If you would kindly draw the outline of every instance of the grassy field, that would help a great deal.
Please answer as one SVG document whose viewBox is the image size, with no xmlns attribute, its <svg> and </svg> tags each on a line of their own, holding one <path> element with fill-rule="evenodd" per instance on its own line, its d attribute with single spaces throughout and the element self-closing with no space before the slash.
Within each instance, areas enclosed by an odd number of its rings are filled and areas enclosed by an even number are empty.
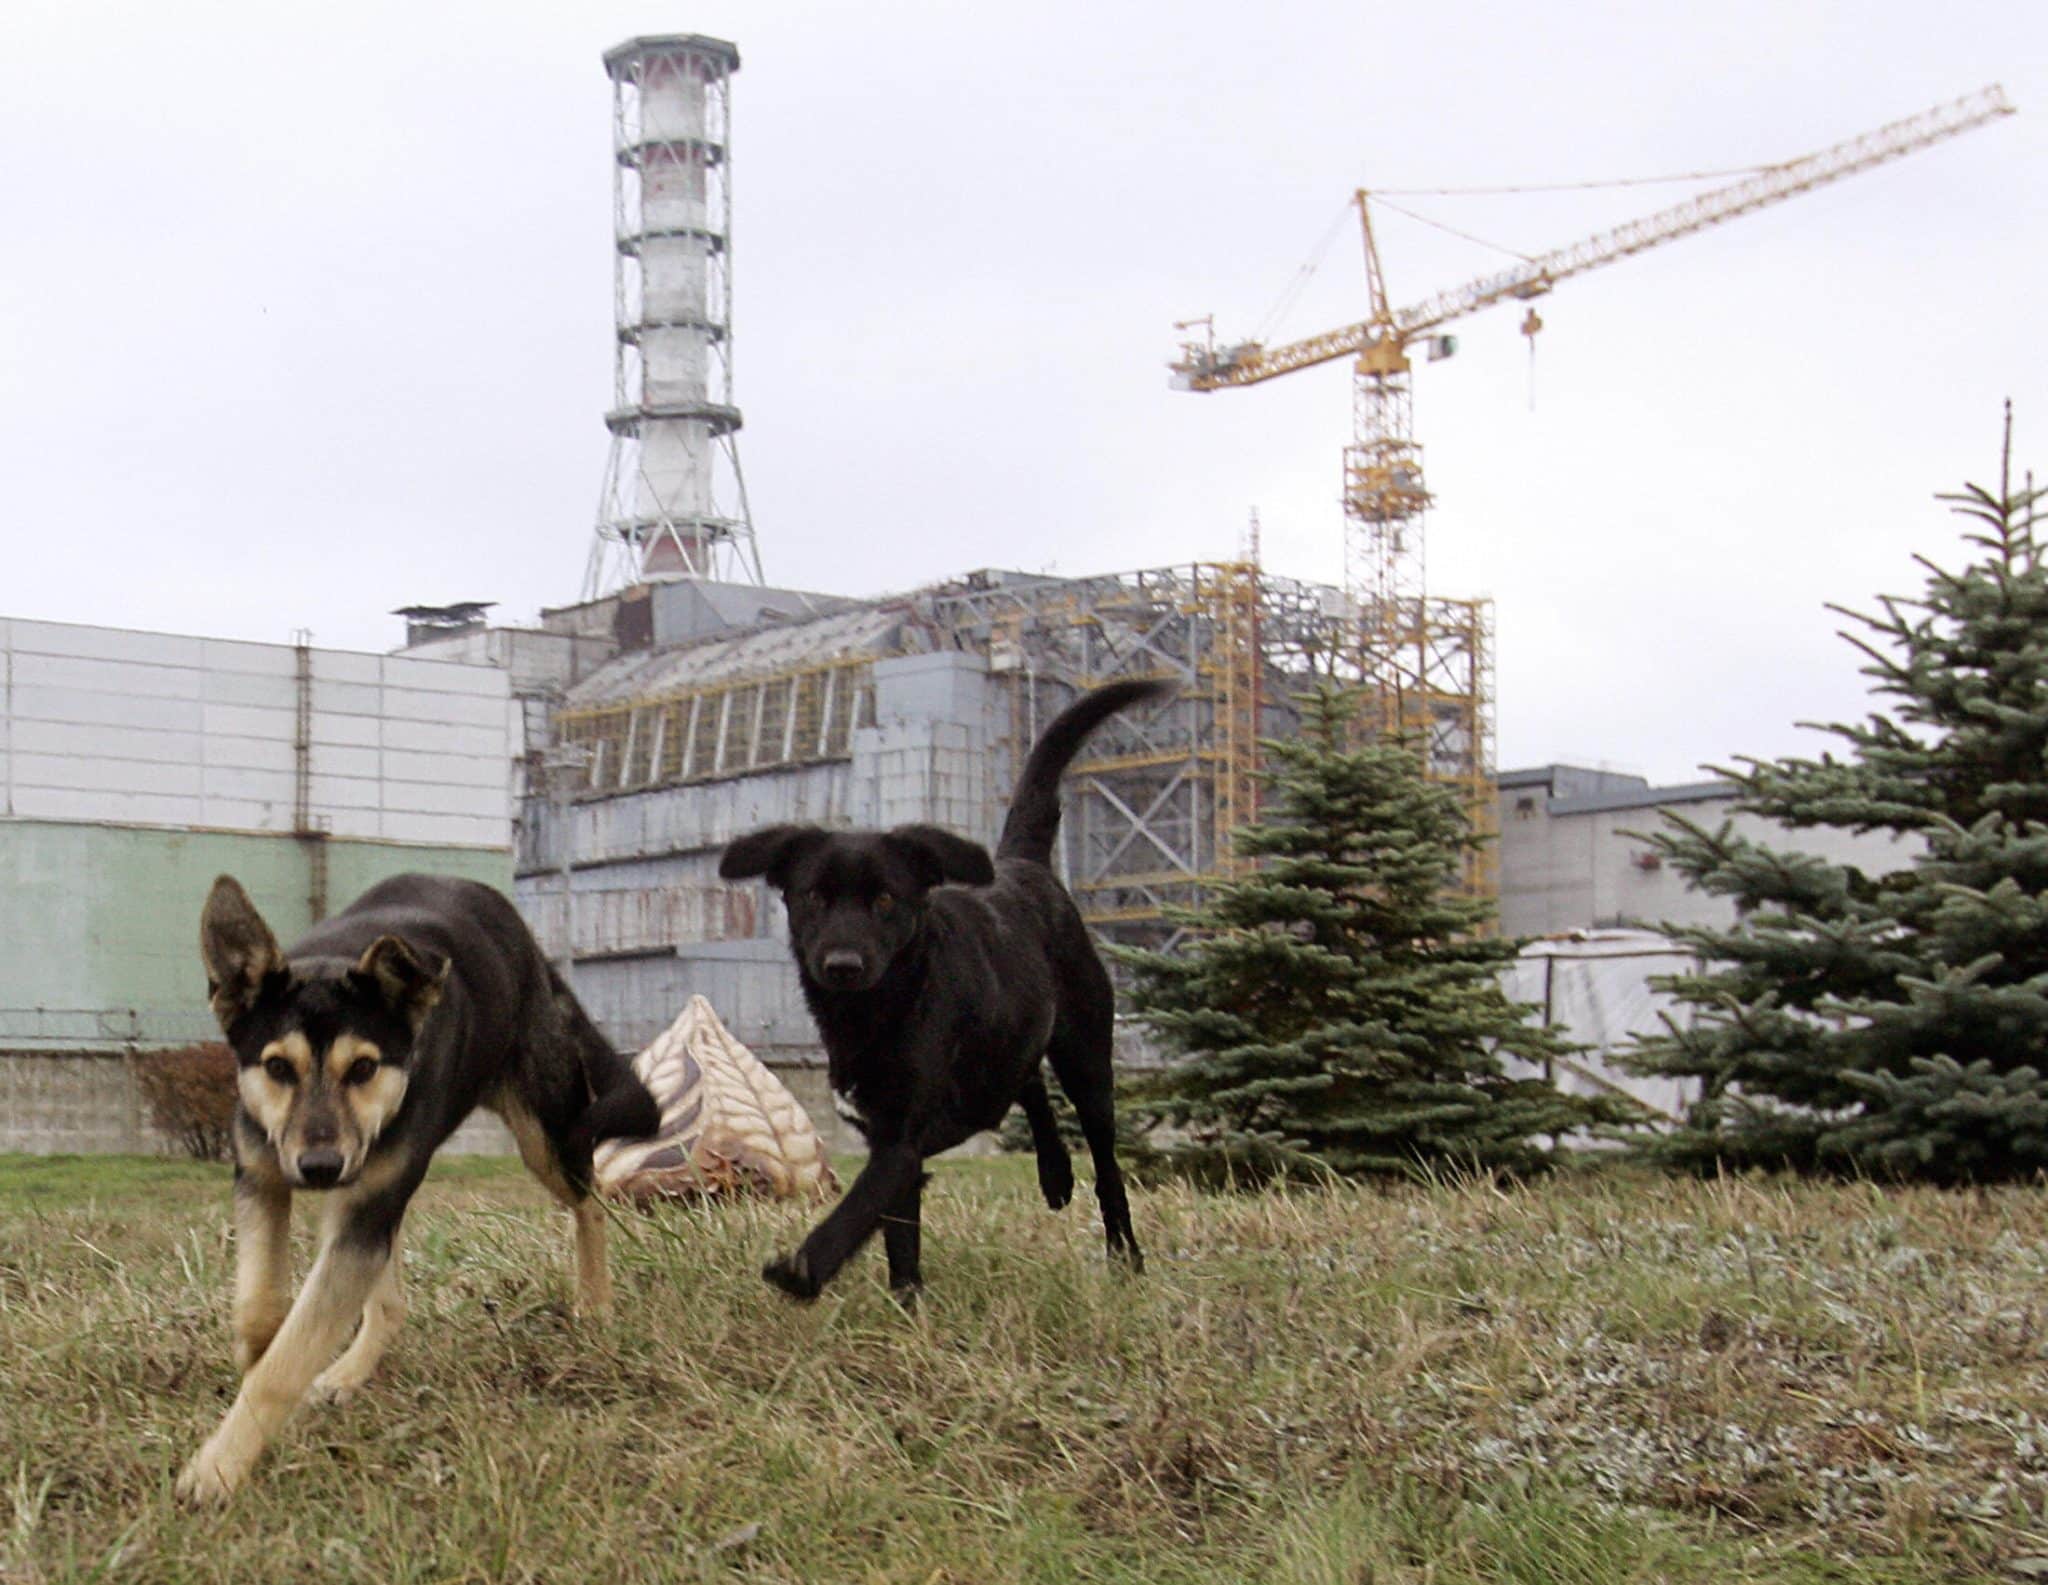
<svg viewBox="0 0 2048 1585">
<path fill-rule="evenodd" d="M 1135 1205 L 1152 1271 L 1131 1281 L 1106 1268 L 1088 1196 L 1057 1217 L 1037 1204 L 1028 1164 L 945 1162 L 927 1199 L 927 1302 L 908 1317 L 886 1297 L 875 1253 L 814 1308 L 790 1306 L 754 1275 L 806 1218 L 797 1206 L 746 1205 L 622 1217 L 613 1240 L 620 1313 L 603 1335 L 580 1334 L 565 1315 L 567 1223 L 513 1167 L 459 1162 L 438 1167 L 408 1225 L 411 1318 L 377 1382 L 349 1404 L 304 1412 L 225 1515 L 179 1512 L 169 1482 L 234 1390 L 224 1315 L 230 1268 L 225 1169 L 161 1162 L 0 1158 L 0 1580 L 563 1580 L 1363 1582 L 2023 1579 L 2048 1575 L 2048 1204 L 2038 1190 L 1956 1195 L 1600 1174 L 1508 1193 L 1477 1186 L 1215 1198 L 1155 1190 Z"/>
</svg>

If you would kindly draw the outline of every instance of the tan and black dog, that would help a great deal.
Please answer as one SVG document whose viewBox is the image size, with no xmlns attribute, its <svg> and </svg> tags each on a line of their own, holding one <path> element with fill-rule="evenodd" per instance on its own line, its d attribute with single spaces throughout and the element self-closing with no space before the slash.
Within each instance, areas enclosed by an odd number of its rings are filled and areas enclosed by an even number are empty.
<svg viewBox="0 0 2048 1585">
<path fill-rule="evenodd" d="M 601 1314 L 610 1303 L 601 1208 L 590 1198 L 592 1145 L 603 1138 L 646 1136 L 659 1124 L 656 1105 L 627 1062 L 604 1041 L 550 965 L 512 904 L 486 885 L 445 877 L 405 875 L 385 880 L 282 952 L 242 887 L 227 876 L 216 881 L 202 913 L 201 944 L 213 1009 L 239 1063 L 234 1206 L 237 1266 L 233 1324 L 243 1384 L 224 1421 L 180 1473 L 176 1491 L 185 1501 L 219 1501 L 243 1481 L 287 1417 L 309 1392 L 339 1398 L 368 1379 L 403 1317 L 398 1241 L 401 1219 L 437 1148 L 478 1105 L 497 1111 L 513 1132 L 526 1165 L 575 1216 L 578 1314 Z M 299 1188 L 327 1194 L 318 1255 L 296 1299 L 288 1301 L 289 1205 Z"/>
</svg>

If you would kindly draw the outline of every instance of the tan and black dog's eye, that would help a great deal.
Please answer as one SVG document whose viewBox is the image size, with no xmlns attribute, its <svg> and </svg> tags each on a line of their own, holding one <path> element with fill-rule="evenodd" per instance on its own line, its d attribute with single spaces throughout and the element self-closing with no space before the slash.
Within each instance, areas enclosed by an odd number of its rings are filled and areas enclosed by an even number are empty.
<svg viewBox="0 0 2048 1585">
<path fill-rule="evenodd" d="M 877 895 L 873 904 L 874 911 L 879 916 L 886 917 L 894 910 L 895 900 L 891 894 L 884 892 Z"/>
<path fill-rule="evenodd" d="M 266 1075 L 275 1082 L 288 1085 L 296 1083 L 297 1071 L 288 1060 L 278 1055 L 265 1059 L 263 1065 Z"/>
<path fill-rule="evenodd" d="M 379 1065 L 377 1061 L 368 1057 L 360 1057 L 352 1063 L 343 1075 L 344 1083 L 351 1086 L 358 1086 L 368 1083 L 376 1074 Z"/>
</svg>

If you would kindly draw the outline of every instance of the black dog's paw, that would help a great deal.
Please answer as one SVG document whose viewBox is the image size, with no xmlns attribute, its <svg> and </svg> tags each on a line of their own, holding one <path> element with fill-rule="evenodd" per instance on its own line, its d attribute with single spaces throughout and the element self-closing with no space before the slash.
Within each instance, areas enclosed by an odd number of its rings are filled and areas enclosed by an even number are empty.
<svg viewBox="0 0 2048 1585">
<path fill-rule="evenodd" d="M 1074 1189 L 1074 1178 L 1071 1162 L 1064 1158 L 1059 1158 L 1056 1165 L 1043 1161 L 1039 1164 L 1039 1179 L 1043 1196 L 1048 1207 L 1055 1212 L 1063 1209 L 1071 1200 Z"/>
<path fill-rule="evenodd" d="M 821 1290 L 821 1284 L 813 1277 L 803 1256 L 799 1255 L 780 1256 L 766 1264 L 761 1271 L 764 1279 L 796 1300 L 807 1302 L 814 1300 Z"/>
<path fill-rule="evenodd" d="M 923 1289 L 922 1283 L 917 1281 L 891 1285 L 890 1295 L 906 1313 L 915 1314 L 918 1310 Z"/>
</svg>

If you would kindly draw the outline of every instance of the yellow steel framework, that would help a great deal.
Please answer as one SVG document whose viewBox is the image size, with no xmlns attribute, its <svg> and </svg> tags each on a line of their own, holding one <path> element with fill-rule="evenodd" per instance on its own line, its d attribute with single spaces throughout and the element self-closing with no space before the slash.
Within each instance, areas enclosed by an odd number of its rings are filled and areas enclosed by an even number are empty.
<svg viewBox="0 0 2048 1585">
<path fill-rule="evenodd" d="M 1338 591 L 1265 575 L 1251 562 L 1194 564 L 1086 579 L 1019 580 L 933 593 L 927 608 L 932 626 L 970 647 L 983 648 L 1009 689 L 1008 773 L 991 778 L 1005 788 L 1040 726 L 1077 691 L 1125 676 L 1167 677 L 1179 683 L 1179 695 L 1167 705 L 1115 717 L 1100 730 L 1068 778 L 1062 855 L 1068 882 L 1090 923 L 1112 939 L 1148 945 L 1169 944 L 1179 933 L 1170 911 L 1196 905 L 1215 882 L 1243 871 L 1231 834 L 1258 816 L 1259 739 L 1289 735 L 1298 720 L 1295 698 L 1344 644 L 1346 604 Z"/>
<path fill-rule="evenodd" d="M 868 658 L 845 658 L 557 712 L 555 720 L 560 740 L 589 750 L 583 792 L 590 794 L 629 792 L 740 775 L 766 769 L 850 757 L 852 729 L 873 721 L 873 684 Z"/>
</svg>

